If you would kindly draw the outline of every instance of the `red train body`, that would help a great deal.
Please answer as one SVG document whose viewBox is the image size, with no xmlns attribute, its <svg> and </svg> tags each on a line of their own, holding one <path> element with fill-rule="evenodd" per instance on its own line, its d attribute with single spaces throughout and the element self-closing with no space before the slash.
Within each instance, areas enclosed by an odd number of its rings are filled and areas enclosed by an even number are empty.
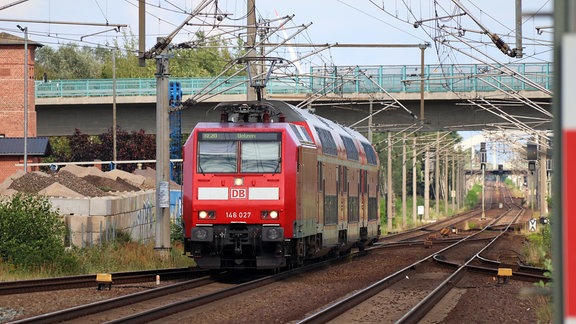
<svg viewBox="0 0 576 324">
<path fill-rule="evenodd" d="M 355 131 L 280 101 L 255 101 L 221 104 L 214 108 L 221 112 L 221 121 L 216 123 L 198 123 L 184 146 L 183 217 L 185 236 L 185 252 L 194 259 L 199 267 L 211 269 L 277 269 L 288 266 L 299 266 L 307 260 L 321 257 L 331 253 L 347 253 L 354 247 L 362 249 L 379 236 L 379 213 L 378 158 L 373 148 L 365 138 Z"/>
</svg>

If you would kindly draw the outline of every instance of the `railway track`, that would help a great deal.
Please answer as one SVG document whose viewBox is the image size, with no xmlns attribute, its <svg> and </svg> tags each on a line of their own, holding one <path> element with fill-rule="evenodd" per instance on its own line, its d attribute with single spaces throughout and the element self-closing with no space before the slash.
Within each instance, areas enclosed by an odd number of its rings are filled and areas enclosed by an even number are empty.
<svg viewBox="0 0 576 324">
<path fill-rule="evenodd" d="M 319 309 L 330 308 L 330 300 L 339 300 L 353 291 L 360 292 L 359 282 L 365 282 L 360 275 L 368 270 L 365 258 L 350 258 L 345 262 L 317 271 L 295 273 L 286 278 L 267 276 L 245 283 L 232 282 L 222 279 L 215 281 L 210 276 L 203 282 L 187 282 L 178 287 L 166 288 L 165 293 L 155 288 L 132 297 L 118 298 L 76 307 L 93 315 L 87 316 L 81 314 L 60 316 L 72 310 L 64 310 L 34 318 L 23 319 L 15 323 L 45 323 L 58 322 L 81 323 L 90 322 L 133 323 L 148 322 L 177 323 L 193 321 L 216 322 L 233 322 L 306 321 L 301 314 L 314 314 Z M 380 255 L 378 263 L 368 267 L 380 275 L 397 274 L 396 283 L 426 285 L 420 287 L 419 299 L 397 316 L 397 320 L 425 297 L 422 290 L 429 294 L 444 281 L 448 281 L 446 291 L 455 286 L 457 279 L 471 273 L 487 278 L 495 276 L 499 267 L 508 266 L 486 248 L 479 252 L 480 248 L 492 242 L 498 242 L 496 235 L 506 236 L 509 230 L 496 231 L 489 225 L 501 222 L 494 218 L 483 231 L 470 231 L 468 239 L 452 238 L 428 248 L 407 242 L 390 249 L 376 247 L 368 252 L 368 256 Z M 546 280 L 540 269 L 526 267 L 520 264 L 514 270 L 513 278 L 528 281 Z M 427 256 L 417 263 L 415 259 L 394 270 L 388 264 L 394 254 L 405 261 L 416 256 L 416 252 Z M 473 250 L 450 254 L 450 247 L 465 244 Z M 351 277 L 341 276 L 337 268 L 346 268 L 356 269 Z M 332 285 L 348 286 L 348 293 L 334 294 Z M 514 223 L 514 216 L 502 215 L 499 220 Z M 512 205 L 501 212 L 514 213 L 520 209 Z M 366 282 L 366 286 L 377 286 L 378 279 Z M 122 311 L 118 307 L 122 302 L 129 306 Z M 459 268 L 462 274 L 451 276 Z M 146 297 L 154 294 L 158 295 L 153 300 Z M 405 286 L 399 291 L 409 292 Z M 183 292 L 185 296 L 175 297 Z M 359 269 L 358 264 L 365 264 Z M 157 300 L 164 300 L 163 305 Z M 291 307 L 294 313 L 288 312 Z"/>
<path fill-rule="evenodd" d="M 430 244 L 449 244 L 469 235 L 469 223 L 473 223 L 477 221 L 481 221 L 482 213 L 482 209 L 480 205 L 475 208 L 453 216 L 442 219 L 411 229 L 398 233 L 390 234 L 382 237 L 375 245 L 391 247 L 396 246 L 401 246 L 406 243 L 411 244 L 423 244 L 426 240 Z M 486 212 L 496 215 L 501 213 L 500 202 L 508 208 L 511 206 L 515 206 L 512 198 L 507 190 L 499 190 L 499 188 L 489 187 L 489 191 L 487 195 Z M 496 223 L 493 227 L 497 230 L 503 230 Z M 444 230 L 449 230 L 450 232 L 442 234 Z"/>
<path fill-rule="evenodd" d="M 488 241 L 481 239 L 472 239 L 491 229 L 489 225 L 482 230 L 463 239 L 390 275 L 375 283 L 313 313 L 298 321 L 300 323 L 321 323 L 331 321 L 342 323 L 353 321 L 412 323 L 420 321 L 428 312 L 434 308 L 451 289 L 471 271 L 482 273 L 489 276 L 497 276 L 501 262 L 492 262 L 480 256 L 486 251 L 499 239 L 507 233 L 507 228 Z M 548 280 L 541 271 L 520 266 L 520 270 L 513 273 L 512 278 L 534 282 Z M 524 211 L 516 207 L 509 209 L 494 221 L 495 223 L 508 222 L 508 226 L 512 226 Z M 480 266 L 472 263 L 479 260 L 490 265 Z M 367 313 L 366 309 L 372 310 Z"/>
<path fill-rule="evenodd" d="M 40 279 L 18 281 L 0 282 L 0 296 L 23 293 L 29 293 L 43 291 L 51 291 L 91 287 L 97 287 L 96 274 L 91 275 L 87 275 L 63 277 Z M 146 282 L 154 282 L 157 276 L 163 280 L 180 280 L 202 276 L 208 274 L 207 270 L 184 268 L 166 269 L 126 272 L 112 273 L 113 284 L 117 285 Z"/>
<path fill-rule="evenodd" d="M 84 323 L 88 322 L 97 323 L 141 323 L 156 320 L 179 312 L 186 311 L 257 288 L 298 275 L 302 273 L 327 266 L 332 263 L 338 262 L 338 258 L 330 261 L 317 263 L 307 266 L 272 275 L 253 274 L 238 277 L 236 273 L 223 272 L 217 275 L 205 276 L 194 279 L 176 283 L 166 286 L 136 293 L 48 313 L 18 320 L 10 323 Z"/>
</svg>

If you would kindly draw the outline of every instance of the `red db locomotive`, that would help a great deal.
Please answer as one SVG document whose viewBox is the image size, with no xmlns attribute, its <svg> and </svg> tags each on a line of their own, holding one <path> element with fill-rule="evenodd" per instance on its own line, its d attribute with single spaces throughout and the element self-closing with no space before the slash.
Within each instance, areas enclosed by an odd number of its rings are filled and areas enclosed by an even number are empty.
<svg viewBox="0 0 576 324">
<path fill-rule="evenodd" d="M 355 247 L 362 249 L 376 240 L 379 234 L 379 193 L 378 176 L 379 162 L 376 152 L 367 139 L 355 131 L 281 101 L 252 101 L 220 104 L 214 108 L 222 115 L 219 123 L 198 123 L 183 148 L 183 216 L 185 235 L 185 253 L 193 258 L 199 267 L 209 269 L 277 269 L 302 265 L 305 261 L 333 254 L 345 254 Z"/>
</svg>

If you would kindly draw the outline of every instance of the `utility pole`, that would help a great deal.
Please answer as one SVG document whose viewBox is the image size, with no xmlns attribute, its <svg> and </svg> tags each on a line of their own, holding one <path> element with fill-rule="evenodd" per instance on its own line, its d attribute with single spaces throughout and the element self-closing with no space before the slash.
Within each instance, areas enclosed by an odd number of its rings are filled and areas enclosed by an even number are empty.
<svg viewBox="0 0 576 324">
<path fill-rule="evenodd" d="M 444 195 L 443 193 L 445 209 L 444 207 L 445 212 L 445 216 L 448 216 L 449 207 L 448 198 L 449 193 L 448 186 L 448 165 L 449 167 L 448 160 L 448 152 L 445 152 L 444 174 L 444 182 L 443 180 L 444 186 Z"/>
<path fill-rule="evenodd" d="M 440 168 L 440 144 L 439 146 L 440 140 L 440 133 L 439 130 L 436 134 L 436 142 L 435 163 L 435 170 L 434 174 L 435 186 L 435 211 L 436 215 L 439 215 L 440 192 L 439 188 Z"/>
<path fill-rule="evenodd" d="M 157 100 L 156 113 L 156 212 L 156 230 L 155 249 L 161 252 L 166 251 L 170 249 L 170 215 L 169 210 L 170 204 L 169 181 L 170 177 L 169 158 L 169 115 L 168 111 L 169 107 L 168 102 L 169 76 L 169 56 L 165 48 L 156 57 L 156 64 L 157 68 L 156 75 Z M 159 38 L 158 43 L 165 41 Z"/>
<path fill-rule="evenodd" d="M 463 157 L 462 156 L 458 156 L 456 161 L 457 165 L 456 174 L 457 172 L 456 179 L 456 200 L 457 210 L 460 210 L 461 206 L 461 202 L 463 194 L 463 183 L 465 183 L 466 182 L 462 180 L 465 176 L 462 175 L 462 170 L 463 166 L 461 162 L 462 162 Z"/>
<path fill-rule="evenodd" d="M 428 46 L 429 44 L 425 43 L 427 44 L 420 44 L 419 47 L 421 50 L 421 70 L 420 91 L 420 116 L 419 116 L 421 124 L 425 124 L 424 103 L 424 87 L 425 71 L 424 73 L 425 65 L 425 50 Z"/>
<path fill-rule="evenodd" d="M 453 213 L 456 213 L 455 204 L 456 189 L 455 184 L 455 177 L 456 159 L 456 155 L 454 154 L 452 155 L 451 164 L 452 168 L 451 169 L 451 188 L 450 192 L 451 198 L 451 202 Z"/>
<path fill-rule="evenodd" d="M 29 67 L 28 56 L 28 28 L 17 25 L 17 26 L 24 34 L 24 153 L 24 172 L 27 173 L 28 171 L 28 110 L 29 82 L 28 71 Z"/>
<path fill-rule="evenodd" d="M 113 125 L 112 129 L 113 133 L 113 161 L 115 165 L 117 158 L 117 117 L 116 94 L 116 58 L 115 60 L 116 52 L 115 47 L 112 51 L 112 64 L 113 92 L 112 96 L 113 98 Z"/>
<path fill-rule="evenodd" d="M 417 184 L 416 163 L 417 158 L 416 145 L 416 136 L 414 136 L 413 139 L 413 147 L 412 168 L 412 193 L 413 201 L 412 205 L 413 209 L 413 224 L 416 224 L 417 218 Z"/>
<path fill-rule="evenodd" d="M 541 217 L 548 217 L 547 195 L 547 172 L 546 161 L 547 157 L 546 156 L 545 140 L 542 136 L 540 139 L 539 152 L 539 183 L 540 207 Z"/>
<path fill-rule="evenodd" d="M 148 51 L 142 54 L 140 62 L 142 64 L 145 59 L 150 59 L 155 58 L 157 67 L 155 75 L 156 79 L 156 95 L 157 99 L 156 112 L 156 214 L 155 249 L 159 252 L 161 256 L 167 256 L 166 252 L 170 249 L 170 215 L 169 211 L 170 203 L 169 185 L 170 173 L 170 165 L 169 144 L 170 140 L 169 127 L 169 102 L 168 98 L 169 82 L 169 61 L 168 48 L 172 40 L 177 34 L 189 21 L 200 13 L 213 0 L 203 0 L 186 19 L 171 33 L 166 37 L 158 38 L 156 44 Z M 139 1 L 140 23 L 140 31 L 144 30 L 144 25 L 143 17 L 145 1 Z M 141 45 L 143 41 L 141 37 Z"/>
<path fill-rule="evenodd" d="M 246 57 L 254 57 L 256 52 L 255 46 L 256 42 L 257 27 L 256 21 L 256 17 L 255 0 L 248 0 L 247 3 L 247 43 L 246 43 L 248 51 Z M 247 85 L 247 100 L 252 101 L 258 99 L 255 90 L 257 90 L 252 88 L 250 82 Z M 257 64 L 248 64 L 249 74 L 255 77 L 258 76 Z"/>
<path fill-rule="evenodd" d="M 145 45 L 145 40 L 146 32 L 145 28 L 146 8 L 145 10 L 146 0 L 139 0 L 138 6 L 139 24 L 139 50 L 138 54 L 139 60 L 139 66 L 144 68 L 146 64 L 145 61 L 145 54 L 146 50 Z"/>
<path fill-rule="evenodd" d="M 370 143 L 372 143 L 372 139 L 373 135 L 372 132 L 373 118 L 372 120 L 373 114 L 373 102 L 372 97 L 369 101 L 369 107 L 368 126 L 368 139 Z"/>
<path fill-rule="evenodd" d="M 387 161 L 387 193 L 388 191 L 387 198 L 387 222 L 388 232 L 391 232 L 392 228 L 392 220 L 393 204 L 392 195 L 393 191 L 392 178 L 392 151 L 391 132 L 388 132 L 387 137 L 388 141 L 387 146 L 388 144 L 387 154 L 388 152 Z"/>
<path fill-rule="evenodd" d="M 516 48 L 515 50 L 516 58 L 523 58 L 522 35 L 522 0 L 516 0 L 515 12 L 516 28 Z"/>
<path fill-rule="evenodd" d="M 425 170 L 424 174 L 425 178 L 424 202 L 424 219 L 427 220 L 429 219 L 430 199 L 430 154 L 428 145 L 426 146 L 425 159 Z"/>
<path fill-rule="evenodd" d="M 406 201 L 407 197 L 406 182 L 407 182 L 406 178 L 407 174 L 406 165 L 406 132 L 404 132 L 403 135 L 402 158 L 402 223 L 403 229 L 405 229 L 407 225 L 407 221 L 406 217 L 407 211 L 406 212 L 407 206 Z"/>
<path fill-rule="evenodd" d="M 553 278 L 552 300 L 554 301 L 553 323 L 571 323 L 576 321 L 576 284 L 575 280 L 576 264 L 573 259 L 576 252 L 575 239 L 576 226 L 574 197 L 576 196 L 576 173 L 574 167 L 576 157 L 573 149 L 576 144 L 576 115 L 573 107 L 576 97 L 574 90 L 576 83 L 576 65 L 574 59 L 576 52 L 576 0 L 555 0 L 554 5 L 554 81 L 554 98 L 553 102 L 554 122 L 554 168 L 556 174 L 553 178 L 554 203 L 552 228 Z"/>
<path fill-rule="evenodd" d="M 485 219 L 485 178 L 486 158 L 486 143 L 482 142 L 480 151 L 481 159 L 482 180 L 482 192 L 481 199 L 482 209 L 481 220 Z"/>
</svg>

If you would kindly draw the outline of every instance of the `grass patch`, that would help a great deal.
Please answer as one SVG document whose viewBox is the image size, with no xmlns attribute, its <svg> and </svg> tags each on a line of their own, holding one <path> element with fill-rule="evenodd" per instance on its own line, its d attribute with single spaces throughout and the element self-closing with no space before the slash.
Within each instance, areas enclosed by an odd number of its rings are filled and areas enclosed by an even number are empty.
<svg viewBox="0 0 576 324">
<path fill-rule="evenodd" d="M 172 249 L 165 255 L 160 255 L 154 248 L 154 243 L 143 244 L 130 241 L 128 242 L 119 242 L 86 248 L 72 248 L 66 252 L 66 257 L 56 263 L 44 265 L 33 269 L 27 268 L 20 268 L 9 262 L 0 263 L 0 281 L 24 280 L 54 277 L 101 273 L 159 269 L 179 267 L 187 267 L 194 266 L 193 259 L 183 255 L 183 246 L 181 242 L 173 242 Z"/>
<path fill-rule="evenodd" d="M 551 276 L 552 269 L 551 248 L 552 244 L 551 237 L 551 225 L 540 225 L 537 232 L 531 232 L 526 236 L 529 242 L 524 252 L 527 264 L 546 269 L 548 270 L 544 275 Z M 538 319 L 539 323 L 552 323 L 553 313 L 553 307 L 551 297 L 551 287 L 549 283 L 540 282 L 535 285 L 534 293 L 530 297 Z"/>
</svg>

